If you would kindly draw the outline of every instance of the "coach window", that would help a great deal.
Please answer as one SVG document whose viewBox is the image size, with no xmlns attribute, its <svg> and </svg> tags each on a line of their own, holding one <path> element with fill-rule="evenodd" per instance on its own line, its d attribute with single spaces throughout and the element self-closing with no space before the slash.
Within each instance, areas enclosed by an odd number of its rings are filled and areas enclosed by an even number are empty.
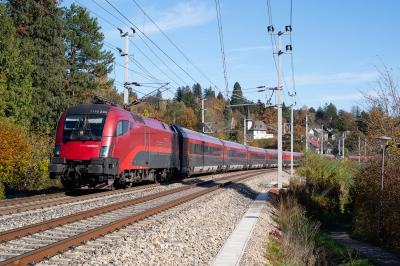
<svg viewBox="0 0 400 266">
<path fill-rule="evenodd" d="M 129 126 L 129 121 L 119 121 L 119 123 L 117 125 L 114 136 L 119 136 L 124 134 L 127 133 Z"/>
</svg>

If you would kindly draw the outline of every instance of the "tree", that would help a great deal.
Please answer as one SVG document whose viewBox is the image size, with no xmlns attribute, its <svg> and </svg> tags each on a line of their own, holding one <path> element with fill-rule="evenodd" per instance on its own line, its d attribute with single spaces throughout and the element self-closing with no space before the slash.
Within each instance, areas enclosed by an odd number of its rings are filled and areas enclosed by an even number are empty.
<svg viewBox="0 0 400 266">
<path fill-rule="evenodd" d="M 308 115 L 309 111 L 307 106 L 305 105 L 298 111 L 297 118 L 297 125 L 302 125 L 304 124 L 305 126 L 305 116 Z"/>
<path fill-rule="evenodd" d="M 104 34 L 98 31 L 102 28 L 98 25 L 97 18 L 92 18 L 86 8 L 72 4 L 70 8 L 66 10 L 64 17 L 66 22 L 64 26 L 64 31 L 66 36 L 67 52 L 67 64 L 69 75 L 69 80 L 67 88 L 67 92 L 70 96 L 77 97 L 77 102 L 84 102 L 89 98 L 91 94 L 95 93 L 100 90 L 102 86 L 112 86 L 114 80 L 110 80 L 106 83 L 100 82 L 99 77 L 106 76 L 113 70 L 112 63 L 115 59 L 111 51 L 102 50 L 103 46 Z"/>
<path fill-rule="evenodd" d="M 263 122 L 268 125 L 277 129 L 278 121 L 278 113 L 277 109 L 271 108 L 266 108 L 264 112 L 262 113 L 260 117 L 262 122 Z"/>
<path fill-rule="evenodd" d="M 291 109 L 285 105 L 285 104 L 283 101 L 282 108 L 282 117 L 286 119 L 286 121 L 291 121 Z"/>
<path fill-rule="evenodd" d="M 197 108 L 198 106 L 195 100 L 195 96 L 191 90 L 190 90 L 189 86 L 187 86 L 183 89 L 182 94 L 182 100 L 185 104 L 188 107 L 193 108 Z"/>
<path fill-rule="evenodd" d="M 130 100 L 131 101 L 138 99 L 138 96 L 136 92 L 132 90 L 134 89 L 132 87 L 128 87 L 128 91 Z"/>
<path fill-rule="evenodd" d="M 192 87 L 193 94 L 194 96 L 200 98 L 198 99 L 202 98 L 202 89 L 199 83 L 195 84 Z"/>
<path fill-rule="evenodd" d="M 162 99 L 162 93 L 160 89 L 158 89 L 156 94 L 156 98 L 161 99 Z"/>
<path fill-rule="evenodd" d="M 181 101 L 183 96 L 183 89 L 181 87 L 177 87 L 179 88 L 176 90 L 176 93 L 174 97 L 174 100 Z"/>
<path fill-rule="evenodd" d="M 226 127 L 227 130 L 231 130 L 232 111 L 230 107 L 225 107 L 223 112 L 224 118 L 224 120 Z M 230 105 L 230 103 L 229 98 L 226 103 L 226 105 Z M 231 132 L 227 132 L 228 134 Z"/>
<path fill-rule="evenodd" d="M 217 96 L 217 99 L 220 100 L 224 99 L 224 98 L 221 92 L 219 92 Z"/>
<path fill-rule="evenodd" d="M 34 55 L 31 62 L 33 69 L 31 76 L 33 89 L 32 96 L 32 109 L 33 113 L 30 127 L 43 132 L 55 131 L 58 122 L 61 115 L 66 109 L 70 105 L 71 101 L 66 92 L 66 88 L 68 84 L 68 74 L 66 68 L 66 59 L 64 55 L 66 48 L 65 41 L 64 22 L 60 19 L 63 15 L 63 10 L 57 7 L 53 0 L 41 0 L 39 4 L 48 10 L 44 10 L 32 2 L 23 0 L 9 0 L 6 5 L 10 8 L 10 15 L 17 30 L 16 35 L 26 42 L 30 42 L 31 47 L 30 54 Z"/>
<path fill-rule="evenodd" d="M 336 118 L 337 116 L 337 109 L 335 105 L 331 103 L 328 105 L 326 105 L 324 112 L 325 113 L 324 116 L 327 121 L 330 121 Z"/>
<path fill-rule="evenodd" d="M 26 126 L 30 126 L 30 121 L 33 115 L 32 108 L 32 95 L 33 91 L 32 84 L 32 76 L 33 69 L 31 52 L 32 47 L 30 42 L 24 42 L 20 39 L 15 37 L 16 29 L 11 18 L 8 14 L 9 9 L 0 3 L 0 90 L 0 115 L 10 117 Z"/>
<path fill-rule="evenodd" d="M 315 116 L 316 120 L 323 120 L 325 118 L 325 114 L 322 108 L 323 107 L 319 107 L 317 111 Z"/>
<path fill-rule="evenodd" d="M 310 114 L 311 113 L 316 113 L 315 109 L 312 107 L 309 109 Z"/>
<path fill-rule="evenodd" d="M 237 81 L 234 85 L 233 91 L 232 94 L 231 101 L 230 101 L 232 105 L 244 104 L 243 94 L 241 88 L 240 84 Z M 232 110 L 238 110 L 242 113 L 244 114 L 245 113 L 245 109 L 244 106 L 238 106 L 236 107 L 232 107 Z"/>
<path fill-rule="evenodd" d="M 215 98 L 215 92 L 216 91 L 212 90 L 211 85 L 207 90 L 207 87 L 204 91 L 204 98 Z"/>
</svg>

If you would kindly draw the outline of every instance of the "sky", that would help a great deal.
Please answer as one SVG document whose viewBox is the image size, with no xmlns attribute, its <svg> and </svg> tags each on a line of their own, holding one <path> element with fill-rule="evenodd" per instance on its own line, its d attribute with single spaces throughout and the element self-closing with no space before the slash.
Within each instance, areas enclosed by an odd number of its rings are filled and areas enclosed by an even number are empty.
<svg viewBox="0 0 400 266">
<path fill-rule="evenodd" d="M 375 1 L 369 0 L 337 0 L 333 1 L 313 0 L 292 1 L 292 54 L 281 54 L 283 78 L 283 99 L 287 104 L 292 100 L 287 94 L 296 92 L 295 102 L 297 108 L 304 105 L 316 108 L 332 103 L 339 109 L 349 110 L 361 100 L 360 92 L 371 92 L 371 87 L 376 88 L 375 82 L 384 66 L 394 70 L 394 75 L 398 78 L 400 63 L 400 54 L 398 46 L 400 39 L 398 27 L 399 19 L 400 1 L 396 0 Z M 140 10 L 133 0 L 81 0 L 65 0 L 62 5 L 82 4 L 91 11 L 91 16 L 96 17 L 107 42 L 124 50 L 125 43 L 116 26 L 131 34 L 132 23 L 147 36 L 138 33 L 130 39 L 137 47 L 130 43 L 129 52 L 140 66 L 130 62 L 129 68 L 142 74 L 129 71 L 129 80 L 146 86 L 135 87 L 140 97 L 159 87 L 145 72 L 164 82 L 171 82 L 168 86 L 170 90 L 162 93 L 164 98 L 172 98 L 178 86 L 192 85 L 197 82 L 206 88 L 211 87 L 226 94 L 226 90 L 215 1 L 208 0 L 190 1 L 135 0 L 144 11 Z M 219 0 L 220 5 L 228 90 L 232 91 L 235 82 L 239 82 L 246 98 L 255 101 L 260 100 L 264 102 L 264 93 L 251 88 L 261 86 L 274 87 L 278 86 L 277 55 L 273 56 L 273 50 L 277 50 L 278 38 L 269 36 L 267 28 L 271 20 L 276 32 L 285 30 L 285 26 L 290 24 L 291 0 L 273 0 L 233 1 Z M 121 93 L 124 80 L 124 58 L 119 56 L 118 52 L 105 46 L 105 49 L 113 51 L 116 63 L 115 70 L 109 76 L 117 81 L 117 88 Z M 290 42 L 290 35 L 282 35 L 282 52 Z M 151 18 L 173 43 L 168 40 L 143 13 L 143 11 Z M 270 4 L 271 16 L 268 15 L 268 1 Z M 159 48 L 149 41 L 146 36 L 154 42 Z M 109 3 L 121 12 L 116 11 Z"/>
</svg>

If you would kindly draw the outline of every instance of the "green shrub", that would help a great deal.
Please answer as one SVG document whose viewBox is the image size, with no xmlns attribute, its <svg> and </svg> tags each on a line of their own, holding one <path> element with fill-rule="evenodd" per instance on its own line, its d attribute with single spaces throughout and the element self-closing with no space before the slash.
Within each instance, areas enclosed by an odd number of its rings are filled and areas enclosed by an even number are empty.
<svg viewBox="0 0 400 266">
<path fill-rule="evenodd" d="M 296 173 L 301 176 L 306 176 L 307 187 L 311 190 L 310 194 L 314 200 L 330 208 L 338 206 L 343 213 L 346 205 L 351 202 L 350 192 L 355 186 L 354 177 L 361 167 L 358 163 L 350 160 L 340 161 L 335 161 L 329 158 L 319 155 L 314 152 L 308 152 L 302 159 Z"/>
</svg>

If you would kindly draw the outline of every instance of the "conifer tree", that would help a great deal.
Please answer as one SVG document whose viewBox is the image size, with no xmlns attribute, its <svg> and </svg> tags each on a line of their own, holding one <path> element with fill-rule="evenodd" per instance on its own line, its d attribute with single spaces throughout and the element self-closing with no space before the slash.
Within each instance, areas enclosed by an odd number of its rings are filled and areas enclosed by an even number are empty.
<svg viewBox="0 0 400 266">
<path fill-rule="evenodd" d="M 196 83 L 198 84 L 194 84 L 192 87 L 193 93 L 194 96 L 200 98 L 198 99 L 202 98 L 202 91 L 201 87 L 199 83 Z"/>
<path fill-rule="evenodd" d="M 32 59 L 32 55 L 30 52 L 32 48 L 29 42 L 24 42 L 16 36 L 16 29 L 12 20 L 8 15 L 9 9 L 2 3 L 0 3 L 0 90 L 0 115 L 11 117 L 25 126 L 29 126 L 33 114 L 31 105 L 33 92 L 31 75 L 33 70 Z"/>
<path fill-rule="evenodd" d="M 224 98 L 221 92 L 219 92 L 217 98 L 217 99 L 221 100 L 224 99 Z"/>
<path fill-rule="evenodd" d="M 234 88 L 232 93 L 231 102 L 232 105 L 243 104 L 244 104 L 243 94 L 241 88 L 240 84 L 237 81 L 234 85 Z M 232 110 L 238 110 L 242 113 L 244 114 L 245 109 L 244 106 L 239 106 L 235 107 L 232 107 Z"/>
<path fill-rule="evenodd" d="M 34 55 L 31 62 L 33 69 L 31 76 L 33 89 L 32 98 L 32 108 L 33 112 L 31 126 L 36 130 L 44 132 L 49 132 L 55 130 L 61 115 L 70 104 L 70 100 L 66 93 L 67 79 L 67 75 L 65 54 L 66 46 L 64 42 L 65 38 L 65 33 L 63 30 L 63 22 L 61 18 L 64 12 L 61 8 L 57 7 L 53 0 L 41 0 L 34 3 L 24 0 L 8 0 L 7 5 L 10 9 L 10 15 L 17 30 L 16 36 L 26 42 L 30 42 L 31 47 L 30 54 Z"/>
<path fill-rule="evenodd" d="M 176 90 L 176 93 L 174 97 L 174 100 L 181 101 L 183 96 L 183 91 L 181 87 L 177 87 L 179 88 Z"/>
<path fill-rule="evenodd" d="M 104 34 L 100 32 L 101 27 L 98 25 L 97 18 L 90 17 L 90 13 L 83 7 L 72 4 L 70 8 L 66 10 L 64 17 L 66 22 L 64 26 L 64 31 L 66 36 L 67 52 L 67 64 L 69 72 L 69 76 L 67 89 L 67 93 L 74 98 L 75 102 L 80 103 L 85 103 L 90 99 L 90 95 L 97 92 L 104 87 L 111 87 L 113 84 L 113 80 L 102 81 L 101 77 L 106 77 L 113 69 L 112 63 L 114 60 L 113 54 L 109 51 L 103 50 L 103 46 Z"/>
</svg>

